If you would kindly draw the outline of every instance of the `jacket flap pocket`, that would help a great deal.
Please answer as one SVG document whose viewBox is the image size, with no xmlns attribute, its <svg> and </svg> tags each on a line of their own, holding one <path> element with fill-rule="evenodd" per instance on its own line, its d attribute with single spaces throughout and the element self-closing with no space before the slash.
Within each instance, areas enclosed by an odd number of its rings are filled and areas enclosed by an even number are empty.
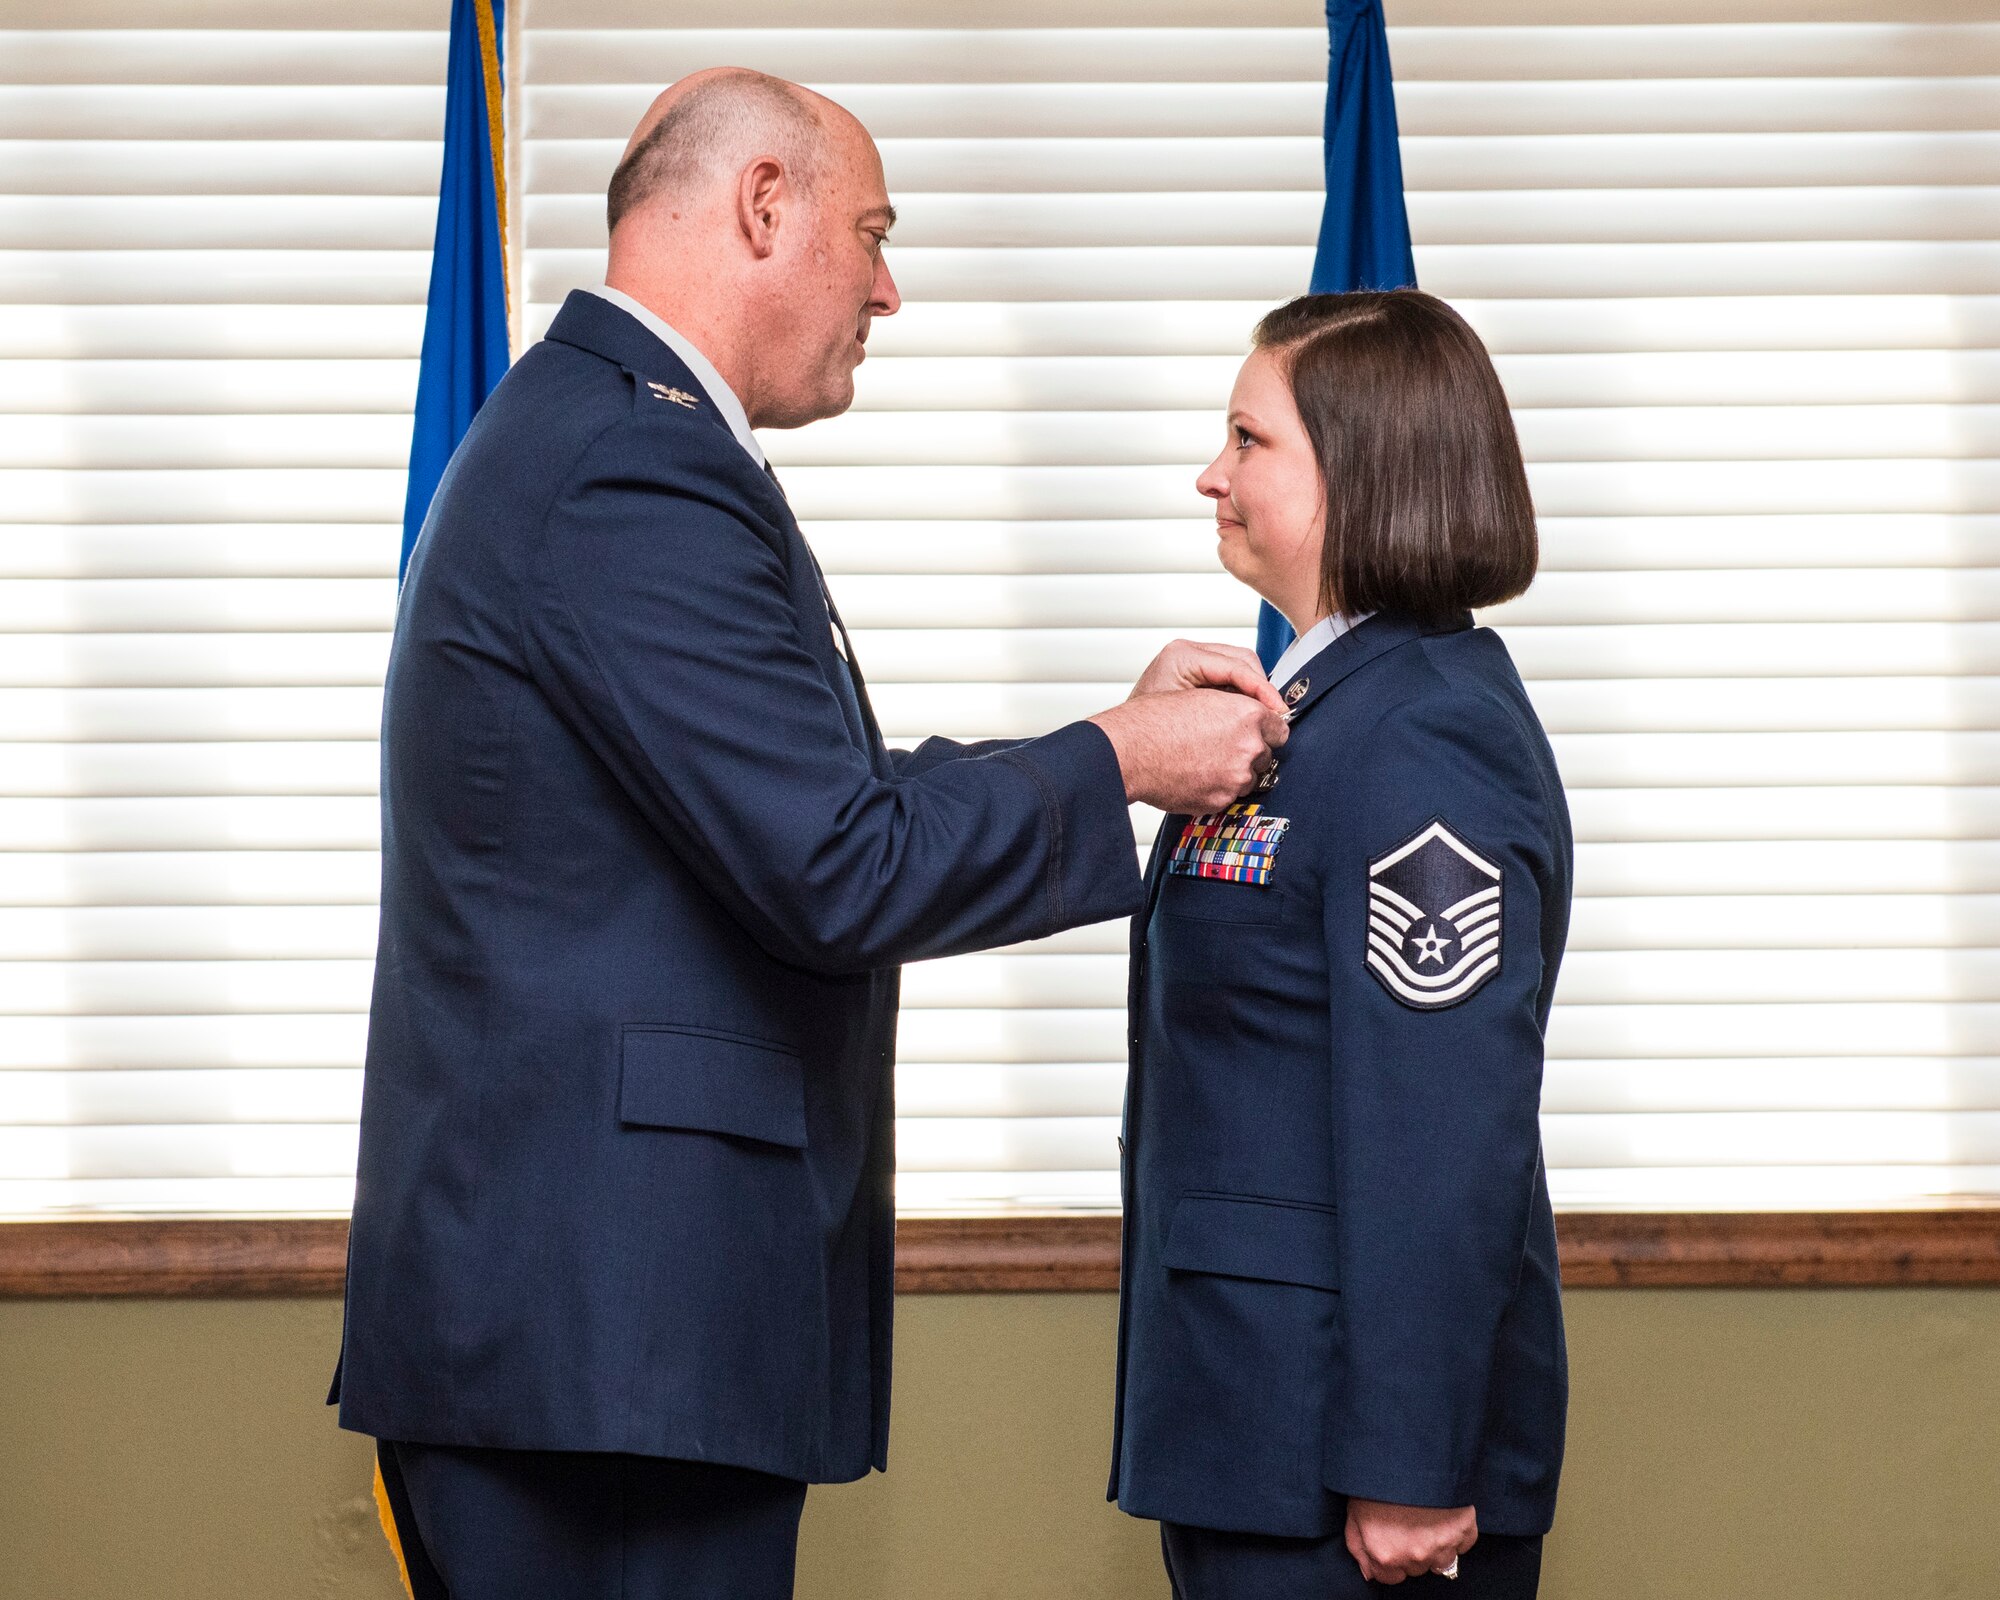
<svg viewBox="0 0 2000 1600">
<path fill-rule="evenodd" d="M 1332 1210 L 1284 1201 L 1188 1194 L 1176 1206 L 1163 1256 L 1165 1266 L 1175 1269 L 1309 1286 L 1329 1290 L 1338 1290 L 1336 1218 Z"/>
<path fill-rule="evenodd" d="M 803 1063 L 797 1052 L 782 1045 L 715 1030 L 686 1027 L 632 1025 L 623 1030 L 619 1111 L 621 1121 L 631 1124 L 721 1133 L 799 1148 L 806 1146 Z"/>
</svg>

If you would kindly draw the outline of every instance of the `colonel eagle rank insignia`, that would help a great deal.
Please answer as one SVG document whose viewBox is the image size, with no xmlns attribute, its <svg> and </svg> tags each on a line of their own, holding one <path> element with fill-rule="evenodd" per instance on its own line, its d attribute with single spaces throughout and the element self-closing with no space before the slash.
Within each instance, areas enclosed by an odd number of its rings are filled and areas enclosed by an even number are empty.
<svg viewBox="0 0 2000 1600">
<path fill-rule="evenodd" d="M 1414 1009 L 1443 1009 L 1463 1002 L 1499 972 L 1501 953 L 1502 877 L 1501 868 L 1479 855 L 1437 818 L 1407 841 L 1369 863 L 1368 968 L 1394 998 Z"/>
</svg>

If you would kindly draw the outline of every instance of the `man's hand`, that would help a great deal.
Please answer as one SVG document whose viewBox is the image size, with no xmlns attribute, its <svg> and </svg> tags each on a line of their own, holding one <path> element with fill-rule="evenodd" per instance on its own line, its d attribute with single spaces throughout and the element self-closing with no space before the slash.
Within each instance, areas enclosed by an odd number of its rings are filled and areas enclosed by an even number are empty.
<svg viewBox="0 0 2000 1600">
<path fill-rule="evenodd" d="M 1235 646 L 1176 639 L 1160 652 L 1134 685 L 1133 696 L 1205 687 L 1231 689 L 1261 701 L 1283 716 L 1286 708 L 1254 652 Z"/>
<path fill-rule="evenodd" d="M 1449 1567 L 1459 1555 L 1472 1548 L 1478 1538 L 1475 1507 L 1440 1509 L 1349 1498 L 1345 1531 L 1345 1544 L 1367 1580 L 1390 1585 Z"/>
<path fill-rule="evenodd" d="M 1205 688 L 1143 693 L 1089 719 L 1105 732 L 1116 752 L 1129 801 L 1148 803 L 1166 811 L 1199 815 L 1220 810 L 1248 791 L 1273 760 L 1273 752 L 1284 743 L 1289 730 L 1280 711 L 1249 695 Z"/>
</svg>

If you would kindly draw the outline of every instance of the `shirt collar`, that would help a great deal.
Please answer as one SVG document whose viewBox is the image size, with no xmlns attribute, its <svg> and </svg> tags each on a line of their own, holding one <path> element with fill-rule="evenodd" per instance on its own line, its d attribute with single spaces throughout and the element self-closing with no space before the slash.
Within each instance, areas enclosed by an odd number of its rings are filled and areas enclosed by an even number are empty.
<svg viewBox="0 0 2000 1600">
<path fill-rule="evenodd" d="M 1269 678 L 1274 685 L 1283 686 L 1309 661 L 1321 651 L 1367 618 L 1368 613 L 1352 619 L 1342 613 L 1334 613 L 1294 639 L 1271 670 Z"/>
<path fill-rule="evenodd" d="M 754 435 L 741 402 L 707 357 L 690 341 L 651 310 L 626 293 L 606 285 L 587 290 L 626 312 L 675 353 L 700 383 L 738 442 L 761 469 L 767 467 L 766 457 Z"/>
</svg>

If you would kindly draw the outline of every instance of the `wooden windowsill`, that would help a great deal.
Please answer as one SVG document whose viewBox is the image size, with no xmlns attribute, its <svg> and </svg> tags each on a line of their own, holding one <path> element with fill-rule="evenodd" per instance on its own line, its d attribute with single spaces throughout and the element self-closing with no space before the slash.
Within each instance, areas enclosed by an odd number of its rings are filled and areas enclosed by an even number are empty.
<svg viewBox="0 0 2000 1600">
<path fill-rule="evenodd" d="M 2000 1286 L 2000 1205 L 1968 1205 L 1943 1209 L 1805 1213 L 1568 1212 L 1557 1215 L 1565 1287 Z M 336 1295 L 343 1285 L 347 1224 L 340 1218 L 39 1219 L 0 1223 L 0 1298 L 264 1296 Z M 1119 1218 L 1104 1213 L 904 1218 L 898 1225 L 897 1289 L 903 1293 L 1109 1291 L 1117 1287 Z"/>
</svg>

